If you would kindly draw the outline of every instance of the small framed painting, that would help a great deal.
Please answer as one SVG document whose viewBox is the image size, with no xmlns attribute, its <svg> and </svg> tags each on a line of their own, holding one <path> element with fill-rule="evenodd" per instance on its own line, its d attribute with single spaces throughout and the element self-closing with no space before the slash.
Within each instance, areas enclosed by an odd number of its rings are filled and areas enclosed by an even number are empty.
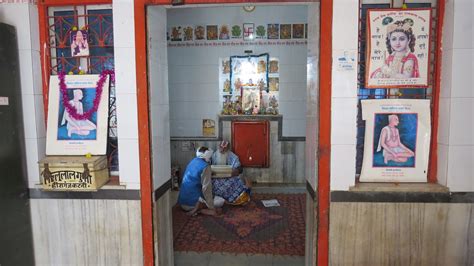
<svg viewBox="0 0 474 266">
<path fill-rule="evenodd" d="M 200 41 L 206 40 L 206 27 L 202 25 L 199 25 L 194 28 L 194 32 L 195 40 Z"/>
<path fill-rule="evenodd" d="M 240 25 L 233 25 L 231 30 L 232 38 L 233 39 L 238 39 L 242 38 L 242 29 Z"/>
<path fill-rule="evenodd" d="M 291 39 L 292 27 L 292 25 L 290 24 L 280 24 L 280 39 Z"/>
<path fill-rule="evenodd" d="M 89 56 L 88 31 L 84 30 L 77 30 L 71 32 L 71 55 L 74 57 Z"/>
<path fill-rule="evenodd" d="M 270 39 L 279 39 L 279 24 L 268 24 L 267 27 L 267 38 Z"/>
<path fill-rule="evenodd" d="M 243 26 L 243 37 L 244 41 L 250 41 L 255 39 L 254 26 L 254 24 L 252 23 L 244 23 Z"/>
<path fill-rule="evenodd" d="M 184 26 L 183 29 L 183 41 L 192 41 L 194 40 L 193 35 L 194 37 L 194 30 L 192 26 Z"/>
<path fill-rule="evenodd" d="M 207 33 L 207 40 L 218 40 L 218 26 L 216 25 L 207 25 L 206 29 Z"/>
<path fill-rule="evenodd" d="M 215 135 L 215 121 L 211 119 L 203 119 L 202 122 L 202 133 L 204 137 L 214 137 Z"/>
<path fill-rule="evenodd" d="M 231 35 L 230 29 L 229 25 L 221 25 L 219 28 L 219 40 L 229 40 Z"/>
<path fill-rule="evenodd" d="M 266 31 L 267 33 L 265 25 L 260 25 L 256 27 L 256 39 L 266 39 Z"/>
<path fill-rule="evenodd" d="M 305 24 L 292 24 L 292 38 L 295 39 L 303 39 L 305 35 Z"/>
<path fill-rule="evenodd" d="M 179 42 L 183 40 L 183 30 L 181 26 L 173 26 L 170 31 L 171 33 L 171 41 L 174 42 Z"/>
<path fill-rule="evenodd" d="M 260 110 L 260 90 L 256 87 L 258 86 L 244 86 L 242 90 L 242 108 L 244 113 L 248 113 L 249 114 L 251 113 L 255 110 Z"/>
</svg>

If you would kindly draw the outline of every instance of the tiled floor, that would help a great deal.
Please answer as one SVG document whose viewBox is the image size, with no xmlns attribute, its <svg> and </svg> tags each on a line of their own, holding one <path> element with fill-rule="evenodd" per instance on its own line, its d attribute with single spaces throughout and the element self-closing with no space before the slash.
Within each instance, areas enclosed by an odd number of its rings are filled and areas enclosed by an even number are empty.
<svg viewBox="0 0 474 266">
<path fill-rule="evenodd" d="M 219 253 L 203 252 L 205 253 L 189 252 L 175 252 L 175 265 L 178 266 L 240 266 L 280 266 L 297 266 L 304 265 L 304 257 L 286 256 L 260 255 L 260 254 L 253 255 L 239 254 Z"/>
</svg>

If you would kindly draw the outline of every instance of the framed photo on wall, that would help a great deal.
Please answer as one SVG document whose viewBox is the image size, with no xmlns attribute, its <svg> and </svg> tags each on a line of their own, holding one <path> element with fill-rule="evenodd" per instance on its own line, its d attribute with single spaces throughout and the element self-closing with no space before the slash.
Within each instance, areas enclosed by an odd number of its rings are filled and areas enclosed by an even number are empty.
<svg viewBox="0 0 474 266">
<path fill-rule="evenodd" d="M 244 113 L 251 113 L 255 110 L 260 110 L 260 91 L 257 86 L 243 86 L 242 91 L 242 108 Z"/>
<path fill-rule="evenodd" d="M 243 26 L 243 40 L 246 41 L 251 41 L 255 39 L 254 24 L 255 23 L 244 23 Z"/>
<path fill-rule="evenodd" d="M 366 67 L 365 88 L 423 88 L 428 86 L 429 78 L 430 49 L 431 9 L 369 9 L 367 15 L 367 36 Z"/>
<path fill-rule="evenodd" d="M 74 57 L 89 56 L 88 34 L 87 30 L 77 30 L 71 32 L 71 55 Z"/>
<path fill-rule="evenodd" d="M 388 99 L 384 100 L 362 100 L 362 117 L 366 122 L 364 145 L 364 152 L 362 170 L 360 178 L 360 182 L 426 182 L 427 178 L 427 173 L 431 132 L 430 105 L 430 100 L 404 99 Z"/>
<path fill-rule="evenodd" d="M 48 111 L 46 155 L 84 155 L 89 153 L 95 155 L 101 155 L 106 154 L 106 150 L 108 127 L 109 85 L 109 77 L 107 74 L 103 83 L 102 89 L 97 88 L 100 76 L 98 75 L 64 75 L 64 81 L 65 87 L 61 88 L 59 76 L 51 76 L 50 79 Z"/>
</svg>

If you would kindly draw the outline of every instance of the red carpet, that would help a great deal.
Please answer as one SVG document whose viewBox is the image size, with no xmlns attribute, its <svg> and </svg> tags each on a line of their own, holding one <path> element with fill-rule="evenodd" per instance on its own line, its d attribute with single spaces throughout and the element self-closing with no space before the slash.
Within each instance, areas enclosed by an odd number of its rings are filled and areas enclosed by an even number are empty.
<svg viewBox="0 0 474 266">
<path fill-rule="evenodd" d="M 174 251 L 219 252 L 286 255 L 304 256 L 305 232 L 305 194 L 252 194 L 252 201 L 245 206 L 224 206 L 222 215 L 217 217 L 201 215 L 189 217 L 177 205 L 173 209 L 173 223 Z M 278 199 L 280 206 L 265 208 L 261 202 L 262 199 Z"/>
</svg>

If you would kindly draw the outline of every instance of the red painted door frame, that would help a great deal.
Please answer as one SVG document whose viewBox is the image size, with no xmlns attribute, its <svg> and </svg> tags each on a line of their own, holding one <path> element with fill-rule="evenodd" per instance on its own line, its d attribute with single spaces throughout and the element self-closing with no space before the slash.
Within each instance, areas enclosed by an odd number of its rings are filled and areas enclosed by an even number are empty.
<svg viewBox="0 0 474 266">
<path fill-rule="evenodd" d="M 320 41 L 319 94 L 319 128 L 318 151 L 318 162 L 317 213 L 317 265 L 328 265 L 329 259 L 329 228 L 330 194 L 330 170 L 331 148 L 331 124 L 332 70 L 332 32 L 333 10 L 333 0 L 322 0 L 320 11 Z"/>
<path fill-rule="evenodd" d="M 319 124 L 318 171 L 318 248 L 317 257 L 318 265 L 328 265 L 329 243 L 329 201 L 330 157 L 331 143 L 330 139 L 331 127 L 331 80 L 332 58 L 332 24 L 333 0 L 322 0 L 320 13 L 321 34 L 325 38 L 320 38 L 320 76 L 319 80 L 320 96 L 319 112 L 320 116 Z M 152 265 L 154 258 L 153 250 L 152 203 L 151 196 L 153 191 L 151 191 L 152 183 L 150 159 L 150 140 L 148 99 L 146 36 L 146 6 L 151 4 L 160 5 L 170 5 L 171 1 L 157 0 L 136 0 L 134 5 L 135 19 L 135 35 L 138 113 L 140 164 L 140 175 L 142 195 L 142 225 L 144 261 L 144 265 Z M 252 3 L 244 0 L 188 0 L 185 4 L 236 3 Z M 304 2 L 302 1 L 273 1 L 261 0 L 252 2 L 256 3 L 265 2 L 281 3 Z"/>
</svg>

